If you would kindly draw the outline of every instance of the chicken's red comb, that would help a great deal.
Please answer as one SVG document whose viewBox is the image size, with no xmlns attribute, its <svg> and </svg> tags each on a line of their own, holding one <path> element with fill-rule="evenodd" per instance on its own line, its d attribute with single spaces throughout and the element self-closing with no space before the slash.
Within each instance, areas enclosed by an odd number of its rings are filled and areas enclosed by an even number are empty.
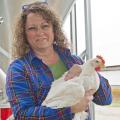
<svg viewBox="0 0 120 120">
<path fill-rule="evenodd" d="M 100 59 L 101 59 L 102 63 L 105 64 L 105 61 L 102 56 L 98 55 L 96 57 Z"/>
</svg>

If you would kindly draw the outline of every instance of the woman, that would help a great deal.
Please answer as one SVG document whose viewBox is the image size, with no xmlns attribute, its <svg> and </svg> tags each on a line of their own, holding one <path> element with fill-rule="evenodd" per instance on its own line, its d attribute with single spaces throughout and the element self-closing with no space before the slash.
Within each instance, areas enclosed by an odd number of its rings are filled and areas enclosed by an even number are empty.
<svg viewBox="0 0 120 120">
<path fill-rule="evenodd" d="M 47 107 L 41 105 L 48 93 L 52 82 L 57 79 L 68 70 L 69 70 L 68 74 L 67 74 L 65 79 L 67 80 L 75 76 L 80 74 L 81 70 L 79 65 L 83 63 L 81 59 L 76 56 L 71 55 L 70 51 L 67 47 L 67 40 L 64 34 L 61 29 L 61 25 L 60 24 L 59 19 L 54 12 L 50 9 L 46 3 L 35 2 L 31 4 L 23 6 L 23 10 L 18 21 L 18 24 L 16 25 L 15 34 L 13 53 L 13 57 L 16 58 L 10 65 L 8 69 L 7 76 L 7 80 L 6 89 L 9 101 L 11 105 L 15 119 L 18 120 L 34 120 L 32 119 L 39 120 L 72 120 L 74 113 L 80 112 L 86 110 L 89 103 L 92 99 L 92 97 L 94 90 L 87 91 L 83 99 L 78 103 L 72 106 L 60 109 L 54 109 Z M 99 76 L 101 82 L 99 90 L 95 93 L 93 101 L 97 104 L 102 105 L 110 104 L 112 100 L 111 99 L 111 91 L 110 86 L 107 80 L 103 76 Z"/>
</svg>

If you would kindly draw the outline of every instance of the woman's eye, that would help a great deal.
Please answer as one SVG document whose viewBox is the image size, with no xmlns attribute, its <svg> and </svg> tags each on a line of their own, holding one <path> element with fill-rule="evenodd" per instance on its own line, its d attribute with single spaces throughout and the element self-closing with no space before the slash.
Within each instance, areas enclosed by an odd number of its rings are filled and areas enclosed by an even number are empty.
<svg viewBox="0 0 120 120">
<path fill-rule="evenodd" d="M 47 25 L 43 25 L 42 28 L 48 28 L 50 26 L 46 24 Z"/>
<path fill-rule="evenodd" d="M 27 29 L 29 30 L 36 30 L 36 27 L 31 27 L 29 28 Z"/>
<path fill-rule="evenodd" d="M 96 63 L 99 63 L 98 59 L 97 61 L 96 59 Z"/>
</svg>

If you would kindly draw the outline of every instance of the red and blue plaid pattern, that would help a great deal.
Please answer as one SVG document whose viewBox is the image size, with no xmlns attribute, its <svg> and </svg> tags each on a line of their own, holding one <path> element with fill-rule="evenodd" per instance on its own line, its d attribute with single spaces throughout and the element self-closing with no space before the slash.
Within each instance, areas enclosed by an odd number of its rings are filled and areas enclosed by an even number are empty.
<svg viewBox="0 0 120 120">
<path fill-rule="evenodd" d="M 48 107 L 42 106 L 41 105 L 43 101 L 47 95 L 49 91 L 51 84 L 54 80 L 52 73 L 47 65 L 44 64 L 41 60 L 36 57 L 32 50 L 31 50 L 22 58 L 18 59 L 11 63 L 8 69 L 7 76 L 6 90 L 9 101 L 12 108 L 15 119 L 16 120 L 72 120 L 72 119 L 74 115 L 71 111 L 70 107 L 68 107 L 60 109 L 52 109 Z M 94 102 L 101 105 L 110 104 L 112 100 L 111 89 L 109 84 L 105 78 L 100 75 L 99 74 L 100 80 L 101 82 L 99 90 L 95 93 Z M 70 51 L 67 49 L 62 49 L 55 46 L 56 47 L 54 47 L 57 52 L 67 68 L 67 70 L 71 68 L 73 64 L 83 64 L 82 60 L 78 57 L 71 55 Z"/>
</svg>

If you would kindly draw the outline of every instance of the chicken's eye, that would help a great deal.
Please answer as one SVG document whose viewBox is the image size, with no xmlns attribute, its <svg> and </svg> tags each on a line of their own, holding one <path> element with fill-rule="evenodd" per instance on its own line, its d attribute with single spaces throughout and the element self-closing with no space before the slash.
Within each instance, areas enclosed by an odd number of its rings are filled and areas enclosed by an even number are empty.
<svg viewBox="0 0 120 120">
<path fill-rule="evenodd" d="M 99 63 L 98 59 L 97 61 L 96 59 L 96 63 Z"/>
</svg>

